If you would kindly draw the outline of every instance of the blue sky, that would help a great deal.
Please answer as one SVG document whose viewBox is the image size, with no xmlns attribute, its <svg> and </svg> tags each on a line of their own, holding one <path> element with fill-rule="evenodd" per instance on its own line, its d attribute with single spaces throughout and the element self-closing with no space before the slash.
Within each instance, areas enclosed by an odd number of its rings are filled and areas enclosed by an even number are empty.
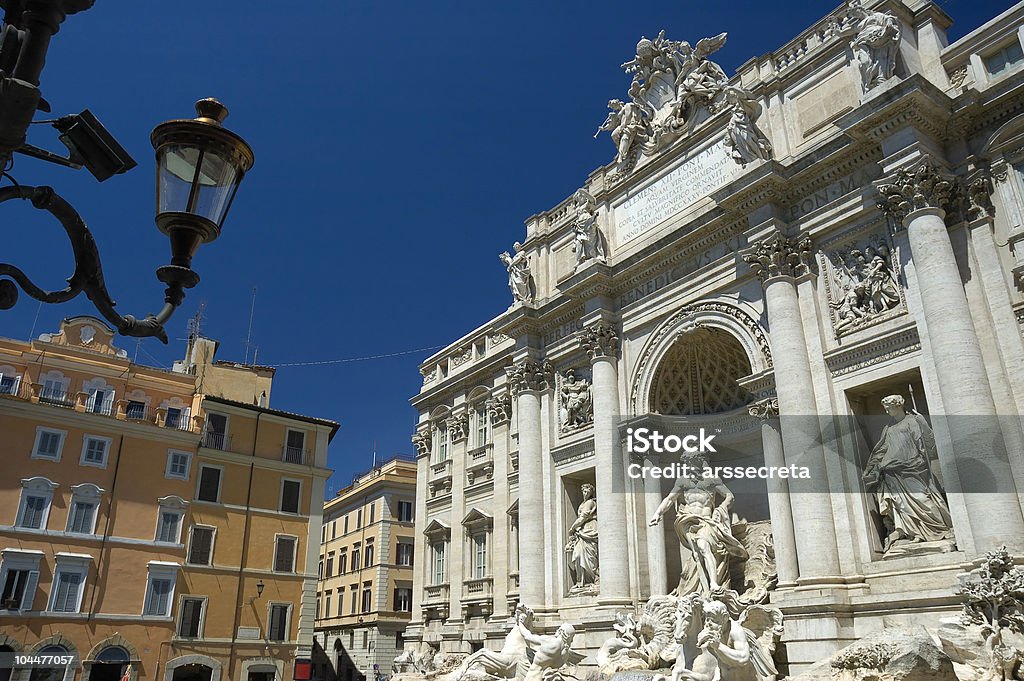
<svg viewBox="0 0 1024 681">
<path fill-rule="evenodd" d="M 144 315 L 159 308 L 163 291 L 152 272 L 169 259 L 168 242 L 154 227 L 154 170 L 149 133 L 162 120 L 192 116 L 194 100 L 213 95 L 229 106 L 228 126 L 245 137 L 255 150 L 256 166 L 245 179 L 219 240 L 200 249 L 193 266 L 203 279 L 168 326 L 172 344 L 143 340 L 137 360 L 166 367 L 183 354 L 186 319 L 205 301 L 204 335 L 221 340 L 220 358 L 241 361 L 245 358 L 252 289 L 257 288 L 252 339 L 262 365 L 372 356 L 446 344 L 504 310 L 511 301 L 498 253 L 523 237 L 525 217 L 549 208 L 581 186 L 590 171 L 613 158 L 608 136 L 592 139 L 610 97 L 624 98 L 628 80 L 619 67 L 642 34 L 694 41 L 727 30 L 728 42 L 715 58 L 730 74 L 748 58 L 776 49 L 837 6 L 836 0 L 780 3 L 742 0 L 708 3 L 656 0 L 644 2 L 314 2 L 295 5 L 252 0 L 197 3 L 100 0 L 92 10 L 70 17 L 52 43 L 41 86 L 56 115 L 91 109 L 140 165 L 100 185 L 89 175 L 19 157 L 12 174 L 22 184 L 51 184 L 78 209 L 96 234 L 107 282 L 122 314 Z M 349 483 L 353 472 L 369 466 L 374 444 L 380 456 L 409 451 L 416 416 L 407 401 L 420 387 L 417 365 L 430 351 L 386 359 L 279 369 L 271 406 L 337 420 L 342 426 L 329 451 L 335 491 Z M 25 206 L 3 205 L 4 260 L 19 265 L 45 288 L 60 288 L 74 265 L 60 227 Z M 24 294 L 15 309 L 0 313 L 0 335 L 19 338 L 57 329 L 61 317 L 95 313 L 84 296 L 70 304 L 41 306 Z M 952 40 L 1006 9 L 1006 2 L 951 0 L 939 4 L 955 19 Z M 40 146 L 62 150 L 49 126 L 37 126 L 30 140 Z M 121 345 L 134 354 L 137 341 L 123 338 Z"/>
</svg>

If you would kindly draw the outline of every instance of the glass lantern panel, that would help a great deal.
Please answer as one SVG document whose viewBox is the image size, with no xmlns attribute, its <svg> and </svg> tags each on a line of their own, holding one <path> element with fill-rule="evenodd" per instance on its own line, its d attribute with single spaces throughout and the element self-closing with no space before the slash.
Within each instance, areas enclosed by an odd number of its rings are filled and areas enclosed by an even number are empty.
<svg viewBox="0 0 1024 681">
<path fill-rule="evenodd" d="M 200 151 L 194 147 L 179 145 L 167 145 L 159 148 L 158 161 L 158 193 L 157 212 L 190 212 L 188 204 Z"/>
<path fill-rule="evenodd" d="M 197 197 L 192 212 L 207 218 L 218 225 L 222 223 L 234 192 L 238 183 L 238 174 L 237 169 L 232 163 L 213 152 L 206 152 L 202 158 Z"/>
</svg>

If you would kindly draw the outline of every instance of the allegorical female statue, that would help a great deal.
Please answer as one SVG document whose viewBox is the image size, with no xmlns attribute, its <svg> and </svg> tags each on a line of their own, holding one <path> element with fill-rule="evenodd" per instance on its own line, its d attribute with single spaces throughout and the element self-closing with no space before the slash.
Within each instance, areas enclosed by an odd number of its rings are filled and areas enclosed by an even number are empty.
<svg viewBox="0 0 1024 681">
<path fill-rule="evenodd" d="M 707 460 L 701 455 L 684 456 L 683 463 L 688 466 L 690 477 L 679 475 L 671 491 L 662 502 L 649 522 L 652 526 L 660 523 L 661 517 L 675 505 L 676 515 L 674 527 L 680 543 L 690 551 L 692 559 L 683 569 L 678 587 L 673 593 L 678 596 L 696 592 L 708 594 L 729 586 L 729 558 L 733 557 L 743 560 L 748 558 L 748 552 L 732 534 L 730 516 L 734 496 L 719 478 L 704 475 Z"/>
<path fill-rule="evenodd" d="M 930 463 L 936 458 L 933 433 L 922 415 L 905 411 L 903 396 L 891 395 L 882 399 L 882 405 L 893 420 L 883 431 L 866 464 L 863 477 L 867 490 L 874 491 L 886 533 L 883 551 L 887 552 L 900 545 L 953 539 L 951 518 L 941 487 L 932 472 Z"/>
<path fill-rule="evenodd" d="M 569 570 L 574 582 L 573 591 L 579 591 L 599 584 L 597 508 L 594 486 L 586 482 L 581 488 L 583 499 L 577 510 L 577 517 L 568 530 L 569 539 L 565 546 Z"/>
</svg>

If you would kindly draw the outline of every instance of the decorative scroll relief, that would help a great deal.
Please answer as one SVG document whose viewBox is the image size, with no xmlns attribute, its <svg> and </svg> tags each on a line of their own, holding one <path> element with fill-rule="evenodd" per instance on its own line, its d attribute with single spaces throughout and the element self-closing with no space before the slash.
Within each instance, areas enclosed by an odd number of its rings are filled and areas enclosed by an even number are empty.
<svg viewBox="0 0 1024 681">
<path fill-rule="evenodd" d="M 731 158 L 731 152 L 724 141 L 720 141 L 696 154 L 656 182 L 636 193 L 614 208 L 616 244 L 620 246 L 647 233 L 655 227 L 736 178 L 743 169 Z"/>
</svg>

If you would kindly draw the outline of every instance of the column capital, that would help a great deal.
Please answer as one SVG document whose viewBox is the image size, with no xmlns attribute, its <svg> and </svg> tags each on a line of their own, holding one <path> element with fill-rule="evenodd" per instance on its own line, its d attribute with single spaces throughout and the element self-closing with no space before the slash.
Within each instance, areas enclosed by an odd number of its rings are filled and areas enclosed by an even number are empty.
<svg viewBox="0 0 1024 681">
<path fill-rule="evenodd" d="M 893 175 L 876 183 L 876 187 L 882 199 L 876 204 L 885 213 L 902 222 L 913 212 L 922 209 L 936 209 L 945 210 L 953 200 L 957 192 L 957 183 L 955 178 L 945 173 L 929 156 L 925 155 L 913 165 L 899 169 Z"/>
<path fill-rule="evenodd" d="M 750 265 L 752 271 L 759 279 L 764 286 L 770 278 L 781 276 L 796 278 L 811 273 L 811 239 L 806 235 L 790 238 L 777 231 L 755 245 L 743 255 L 743 260 Z"/>
<path fill-rule="evenodd" d="M 777 397 L 763 399 L 748 406 L 748 414 L 753 417 L 763 420 L 767 420 L 779 416 L 779 407 Z"/>
<path fill-rule="evenodd" d="M 973 221 L 986 218 L 990 219 L 994 217 L 994 207 L 991 200 L 993 188 L 992 176 L 986 173 L 981 173 L 966 182 L 963 199 L 965 216 L 969 221 Z"/>
<path fill-rule="evenodd" d="M 524 359 L 505 369 L 511 394 L 517 396 L 524 391 L 539 391 L 546 390 L 553 383 L 554 369 L 550 362 L 546 360 L 542 361 L 531 359 Z"/>
<path fill-rule="evenodd" d="M 578 338 L 579 343 L 587 352 L 588 356 L 592 362 L 604 358 L 617 358 L 619 348 L 619 338 L 616 325 L 606 320 L 601 320 L 583 329 Z"/>
<path fill-rule="evenodd" d="M 449 436 L 452 442 L 457 442 L 467 438 L 469 429 L 469 419 L 468 414 L 463 411 L 451 415 L 446 419 L 445 424 L 448 430 Z"/>
<path fill-rule="evenodd" d="M 432 438 L 429 426 L 419 430 L 412 436 L 411 440 L 416 450 L 417 457 L 421 457 L 430 454 L 432 441 Z"/>
</svg>

